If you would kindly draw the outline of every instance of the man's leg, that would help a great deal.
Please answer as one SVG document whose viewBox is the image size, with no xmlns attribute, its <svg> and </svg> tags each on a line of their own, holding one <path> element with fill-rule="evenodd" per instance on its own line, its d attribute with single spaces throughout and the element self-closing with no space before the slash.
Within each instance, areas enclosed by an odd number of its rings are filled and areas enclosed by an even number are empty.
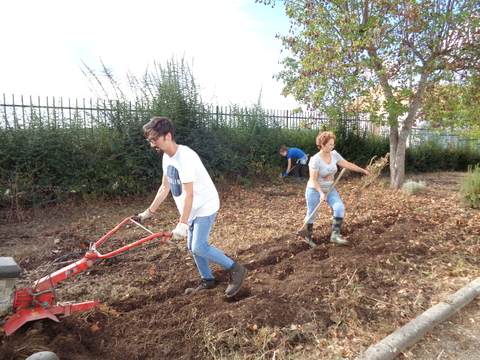
<svg viewBox="0 0 480 360">
<path fill-rule="evenodd" d="M 201 276 L 204 279 L 213 279 L 209 264 L 210 260 L 222 266 L 226 269 L 232 268 L 234 261 L 229 258 L 216 248 L 209 245 L 208 242 L 211 229 L 217 213 L 213 214 L 214 215 L 203 217 L 199 217 L 194 220 L 190 228 L 188 239 L 188 250 L 192 253 Z"/>
</svg>

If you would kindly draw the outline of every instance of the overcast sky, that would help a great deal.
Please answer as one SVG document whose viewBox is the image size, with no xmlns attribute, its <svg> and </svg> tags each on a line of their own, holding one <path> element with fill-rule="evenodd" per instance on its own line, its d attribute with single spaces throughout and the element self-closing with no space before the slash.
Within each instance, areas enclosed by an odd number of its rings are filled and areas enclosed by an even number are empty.
<svg viewBox="0 0 480 360">
<path fill-rule="evenodd" d="M 255 3 L 254 0 L 140 0 L 129 2 L 102 0 L 74 2 L 62 0 L 3 1 L 0 28 L 2 36 L 2 55 L 0 59 L 0 94 L 34 96 L 91 97 L 88 80 L 82 72 L 82 60 L 90 69 L 101 70 L 100 60 L 113 71 L 117 78 L 124 79 L 128 71 L 139 78 L 155 62 L 164 64 L 173 57 L 185 59 L 191 67 L 197 83 L 201 88 L 203 101 L 224 106 L 232 103 L 249 106 L 256 102 L 261 90 L 263 108 L 288 110 L 297 106 L 292 97 L 286 98 L 280 95 L 283 84 L 271 78 L 283 68 L 278 63 L 284 56 L 280 39 L 274 38 L 276 34 L 287 34 L 289 26 L 282 2 L 278 2 L 275 8 Z"/>
</svg>

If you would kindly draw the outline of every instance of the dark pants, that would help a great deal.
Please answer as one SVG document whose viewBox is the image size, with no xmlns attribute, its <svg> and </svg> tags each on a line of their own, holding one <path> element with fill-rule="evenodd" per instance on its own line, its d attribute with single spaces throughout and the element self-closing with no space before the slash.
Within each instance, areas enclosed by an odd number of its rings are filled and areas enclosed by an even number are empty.
<svg viewBox="0 0 480 360">
<path fill-rule="evenodd" d="M 302 178 L 302 170 L 303 166 L 298 160 L 294 168 L 294 173 L 296 178 Z"/>
</svg>

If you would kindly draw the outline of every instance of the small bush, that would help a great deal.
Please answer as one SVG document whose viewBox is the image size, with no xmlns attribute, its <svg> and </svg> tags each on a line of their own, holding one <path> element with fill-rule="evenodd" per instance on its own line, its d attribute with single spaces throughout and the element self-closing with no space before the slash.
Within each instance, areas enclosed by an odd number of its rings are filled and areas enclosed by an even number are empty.
<svg viewBox="0 0 480 360">
<path fill-rule="evenodd" d="M 408 180 L 403 184 L 402 189 L 407 195 L 416 195 L 420 194 L 425 191 L 426 187 L 427 187 L 425 182 L 424 181 L 416 182 L 412 180 Z"/>
<path fill-rule="evenodd" d="M 480 208 L 480 164 L 478 164 L 474 167 L 471 165 L 468 166 L 467 174 L 464 178 L 461 185 L 461 190 L 463 197 L 463 201 L 468 205 L 474 208 Z"/>
</svg>

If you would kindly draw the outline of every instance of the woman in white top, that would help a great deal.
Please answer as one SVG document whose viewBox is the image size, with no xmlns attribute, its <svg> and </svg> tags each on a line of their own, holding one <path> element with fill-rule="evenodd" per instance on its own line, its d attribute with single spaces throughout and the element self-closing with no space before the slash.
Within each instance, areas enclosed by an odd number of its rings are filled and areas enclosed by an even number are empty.
<svg viewBox="0 0 480 360">
<path fill-rule="evenodd" d="M 371 175 L 368 171 L 344 159 L 338 152 L 334 150 L 334 143 L 337 137 L 331 132 L 321 132 L 316 139 L 316 144 L 320 151 L 311 158 L 309 164 L 309 169 L 310 177 L 307 185 L 305 194 L 307 206 L 307 213 L 305 220 L 310 216 L 321 200 L 325 201 L 332 207 L 333 211 L 332 232 L 330 241 L 341 244 L 345 244 L 348 242 L 340 236 L 340 231 L 344 216 L 345 207 L 336 189 L 332 189 L 327 198 L 326 194 L 333 183 L 335 174 L 338 170 L 337 165 L 350 170 L 362 173 L 366 175 Z M 315 214 L 307 225 L 307 228 L 310 234 L 304 238 L 313 248 L 316 244 L 312 241 L 313 227 L 313 222 L 315 221 L 317 214 Z"/>
</svg>

